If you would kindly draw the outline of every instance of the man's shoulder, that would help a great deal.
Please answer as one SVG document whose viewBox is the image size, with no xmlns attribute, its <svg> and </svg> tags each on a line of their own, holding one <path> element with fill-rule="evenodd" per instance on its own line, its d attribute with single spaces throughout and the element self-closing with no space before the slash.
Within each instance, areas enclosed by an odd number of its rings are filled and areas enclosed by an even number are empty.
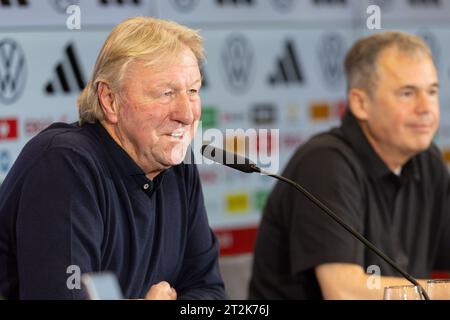
<svg viewBox="0 0 450 320">
<path fill-rule="evenodd" d="M 424 154 L 428 156 L 431 160 L 443 163 L 443 157 L 442 153 L 440 149 L 436 144 L 432 143 L 428 149 L 426 150 Z"/>
<path fill-rule="evenodd" d="M 69 158 L 82 158 L 91 162 L 101 150 L 100 145 L 93 134 L 88 128 L 80 127 L 76 124 L 58 123 L 54 123 L 42 131 L 34 137 L 24 146 L 17 159 L 12 169 L 15 173 L 18 170 L 23 173 L 28 172 L 28 169 L 41 161 L 47 161 L 44 159 Z"/>
<path fill-rule="evenodd" d="M 299 162 L 308 160 L 313 161 L 319 160 L 324 157 L 326 162 L 335 161 L 344 161 L 357 162 L 358 159 L 350 144 L 346 141 L 345 137 L 339 128 L 336 128 L 329 131 L 318 134 L 312 137 L 304 144 L 297 149 L 292 158 L 295 162 Z"/>
<path fill-rule="evenodd" d="M 90 132 L 89 128 L 85 126 L 81 127 L 74 123 L 70 124 L 66 123 L 54 123 L 45 129 L 29 141 L 24 148 L 24 152 L 35 154 L 47 152 L 50 150 L 63 149 L 71 150 L 80 154 L 93 154 L 98 148 L 94 137 Z"/>
<path fill-rule="evenodd" d="M 94 152 L 97 152 L 91 141 L 95 138 L 90 138 L 88 134 L 82 132 L 85 130 L 74 124 L 54 123 L 31 139 L 23 148 L 13 165 L 4 181 L 5 186 L 11 187 L 15 185 L 19 186 L 21 182 L 28 177 L 30 173 L 37 175 L 48 175 L 49 171 L 43 170 L 44 166 L 48 170 L 54 175 L 60 174 L 54 166 L 55 162 L 56 164 L 69 163 L 73 164 L 83 157 L 82 162 L 91 166 Z"/>
<path fill-rule="evenodd" d="M 426 170 L 430 174 L 443 175 L 448 176 L 448 170 L 447 166 L 444 161 L 442 152 L 436 144 L 432 143 L 428 149 L 417 156 L 422 167 L 422 170 Z"/>
<path fill-rule="evenodd" d="M 342 133 L 341 129 L 337 128 L 314 136 L 296 150 L 294 154 L 289 161 L 283 173 L 285 175 L 292 178 L 304 179 L 311 177 L 325 176 L 329 179 L 334 179 L 339 180 L 344 177 L 358 181 L 363 181 L 366 175 L 363 164 L 355 151 Z"/>
<path fill-rule="evenodd" d="M 92 135 L 88 133 L 91 131 L 88 126 L 93 126 L 91 125 L 85 125 L 81 127 L 74 123 L 54 123 L 45 129 L 34 138 L 39 142 L 46 144 L 50 147 L 74 146 L 87 147 L 92 145 L 93 139 Z"/>
</svg>

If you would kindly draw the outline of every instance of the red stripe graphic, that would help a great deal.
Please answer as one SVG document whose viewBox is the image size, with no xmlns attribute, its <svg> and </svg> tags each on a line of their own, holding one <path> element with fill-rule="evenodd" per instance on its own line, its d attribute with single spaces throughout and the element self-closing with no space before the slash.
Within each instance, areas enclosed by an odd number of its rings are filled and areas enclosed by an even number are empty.
<svg viewBox="0 0 450 320">
<path fill-rule="evenodd" d="M 254 252 L 253 251 L 256 239 L 258 229 L 256 225 L 255 227 L 242 228 L 228 229 L 215 229 L 214 231 L 219 241 L 220 247 L 220 254 L 221 256 L 242 254 Z"/>
<path fill-rule="evenodd" d="M 0 119 L 0 140 L 10 140 L 15 139 L 18 137 L 17 124 L 17 119 L 9 118 L 11 119 Z"/>
</svg>

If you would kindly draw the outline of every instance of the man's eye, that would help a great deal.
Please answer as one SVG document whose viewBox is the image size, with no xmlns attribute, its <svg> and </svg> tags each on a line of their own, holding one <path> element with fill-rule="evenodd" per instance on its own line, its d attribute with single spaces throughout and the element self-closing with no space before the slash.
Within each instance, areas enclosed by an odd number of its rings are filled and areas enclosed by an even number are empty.
<svg viewBox="0 0 450 320">
<path fill-rule="evenodd" d="M 172 96 L 173 95 L 173 91 L 166 91 L 162 94 L 165 96 Z"/>
<path fill-rule="evenodd" d="M 187 92 L 191 95 L 194 95 L 198 93 L 199 91 L 195 89 L 191 89 Z"/>
<path fill-rule="evenodd" d="M 403 91 L 401 92 L 401 96 L 405 97 L 409 97 L 413 96 L 413 91 L 407 90 L 409 91 Z"/>
<path fill-rule="evenodd" d="M 439 91 L 435 89 L 434 90 L 430 90 L 429 93 L 430 96 L 435 96 L 439 94 Z"/>
</svg>

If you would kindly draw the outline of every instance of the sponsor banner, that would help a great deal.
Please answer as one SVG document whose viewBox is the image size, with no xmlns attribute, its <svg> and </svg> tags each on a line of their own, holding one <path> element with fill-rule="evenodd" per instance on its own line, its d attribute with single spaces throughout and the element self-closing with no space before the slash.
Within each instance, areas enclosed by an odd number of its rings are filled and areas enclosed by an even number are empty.
<svg viewBox="0 0 450 320">
<path fill-rule="evenodd" d="M 380 13 L 383 29 L 385 29 L 384 23 L 401 23 L 405 25 L 414 25 L 423 24 L 428 25 L 436 23 L 447 23 L 450 15 L 450 2 L 445 0 L 365 0 L 355 2 L 354 13 L 357 20 L 364 26 L 366 25 L 367 17 L 377 12 L 376 14 Z"/>
<path fill-rule="evenodd" d="M 443 158 L 447 165 L 450 166 L 450 149 L 445 149 L 441 151 L 443 152 Z"/>
<path fill-rule="evenodd" d="M 290 157 L 299 145 L 316 132 L 327 129 L 332 125 L 340 124 L 341 101 L 345 100 L 345 82 L 341 63 L 347 49 L 353 41 L 351 29 L 287 30 L 231 30 L 203 30 L 208 60 L 202 67 L 202 72 L 207 75 L 207 86 L 202 88 L 203 111 L 202 118 L 203 131 L 210 129 L 220 130 L 225 138 L 222 142 L 224 148 L 242 153 L 248 152 L 245 146 L 245 136 L 241 133 L 226 135 L 226 129 L 281 129 L 275 142 L 269 135 L 257 135 L 256 148 L 273 149 L 279 154 L 279 172 L 283 169 Z M 199 169 L 204 185 L 205 200 L 211 224 L 216 227 L 255 224 L 259 222 L 266 194 L 276 182 L 265 176 L 244 174 L 216 164 L 210 165 L 201 164 Z M 326 117 L 322 115 L 319 120 L 311 116 L 311 105 L 318 101 L 325 101 L 329 110 Z M 206 143 L 201 137 L 195 137 Z"/>
<path fill-rule="evenodd" d="M 88 33 L 52 32 L 13 33 L 0 33 L 0 149 L 1 157 L 0 179 L 3 180 L 25 143 L 39 132 L 54 122 L 73 122 L 77 120 L 77 114 L 76 99 L 87 80 L 101 44 L 106 33 L 102 32 Z"/>
<path fill-rule="evenodd" d="M 202 112 L 201 117 L 202 125 L 204 129 L 215 128 L 218 126 L 218 120 L 219 122 L 218 115 L 219 111 L 216 107 L 203 104 L 202 107 Z"/>
<path fill-rule="evenodd" d="M 256 241 L 257 231 L 257 225 L 253 226 L 247 227 L 223 228 L 218 228 L 214 229 L 214 233 L 215 233 L 218 239 L 220 246 L 220 255 L 222 256 L 243 254 L 253 252 L 254 246 Z"/>
<path fill-rule="evenodd" d="M 16 118 L 0 118 L 0 141 L 11 140 L 16 140 L 18 137 L 18 119 Z"/>
<path fill-rule="evenodd" d="M 0 140 L 0 186 L 4 179 L 11 168 L 16 158 L 21 150 L 21 146 L 12 140 Z"/>
<path fill-rule="evenodd" d="M 449 279 L 450 277 L 450 272 L 448 271 L 442 270 L 437 270 L 432 272 L 431 277 L 433 279 Z"/>
<path fill-rule="evenodd" d="M 62 114 L 57 117 L 51 116 L 31 117 L 27 117 L 22 119 L 23 125 L 22 129 L 23 131 L 23 136 L 26 138 L 31 138 L 49 126 L 53 123 L 58 122 L 69 123 L 74 122 L 74 117 L 67 114 Z"/>
<path fill-rule="evenodd" d="M 14 103 L 21 98 L 24 91 L 27 78 L 27 60 L 26 55 L 20 42 L 11 37 L 0 37 L 0 103 L 2 104 L 9 105 Z"/>
<path fill-rule="evenodd" d="M 11 152 L 7 149 L 1 148 L 0 151 L 0 175 L 3 180 L 5 174 L 7 173 L 10 168 L 12 164 L 13 158 L 12 160 Z"/>
<path fill-rule="evenodd" d="M 19 117 L 41 119 L 39 118 L 59 119 L 63 118 L 70 122 L 77 119 L 76 99 L 87 81 L 90 74 L 102 42 L 106 36 L 106 32 L 73 33 L 67 32 L 55 32 L 47 33 L 43 32 L 27 33 L 0 33 L 0 84 L 0 106 L 0 116 L 13 113 Z M 24 137 L 30 137 L 28 128 Z"/>
<path fill-rule="evenodd" d="M 248 194 L 244 193 L 237 193 L 233 194 L 229 194 L 225 196 L 226 198 L 226 210 L 231 214 L 245 214 L 250 209 L 249 206 L 249 199 Z"/>
<path fill-rule="evenodd" d="M 0 2 L 0 27 L 12 28 L 43 27 L 52 27 L 61 30 L 67 29 L 67 24 L 72 25 L 79 21 L 81 30 L 93 26 L 103 26 L 110 27 L 131 16 L 142 15 L 155 16 L 156 12 L 156 2 L 151 0 L 5 0 Z"/>
<path fill-rule="evenodd" d="M 355 32 L 354 28 L 330 26 L 320 22 L 325 15 L 309 13 L 309 19 L 319 19 L 312 28 L 302 28 L 292 24 L 274 29 L 270 24 L 255 24 L 244 28 L 233 23 L 245 17 L 246 21 L 281 21 L 285 16 L 288 23 L 302 6 L 315 6 L 315 10 L 341 12 L 352 1 L 278 1 L 279 5 L 294 6 L 285 12 L 276 11 L 272 1 L 252 1 L 244 3 L 206 1 L 203 8 L 215 8 L 209 13 L 194 13 L 202 9 L 198 1 L 158 1 L 161 12 L 168 8 L 175 12 L 174 3 L 186 6 L 186 12 L 176 11 L 180 21 L 195 21 L 201 27 L 209 60 L 201 67 L 204 83 L 202 90 L 202 122 L 204 130 L 215 129 L 223 133 L 226 138 L 220 141 L 231 150 L 246 152 L 239 144 L 246 139 L 240 134 L 225 136 L 226 129 L 280 129 L 279 136 L 274 142 L 271 136 L 257 135 L 257 149 L 279 150 L 279 174 L 295 150 L 313 134 L 339 124 L 341 116 L 346 107 L 345 92 L 346 88 L 342 62 L 346 52 L 357 36 L 370 33 Z M 58 31 L 12 32 L 0 32 L 0 120 L 0 180 L 4 177 L 21 148 L 27 141 L 51 123 L 57 121 L 72 122 L 77 120 L 76 100 L 80 91 L 87 82 L 99 50 L 108 32 L 106 28 L 87 33 L 82 27 L 81 31 Z M 276 181 L 266 176 L 245 174 L 216 164 L 198 166 L 204 188 L 205 202 L 211 224 L 216 230 L 235 229 L 258 224 L 268 194 Z M 450 31 L 444 28 L 431 28 L 415 27 L 405 30 L 423 35 L 435 54 L 440 73 L 441 88 L 450 86 L 450 62 L 446 57 L 450 56 Z M 442 94 L 442 130 L 436 141 L 442 147 L 450 146 L 450 96 L 444 88 Z M 222 239 L 228 252 L 241 252 L 235 247 L 248 244 L 249 235 L 236 235 L 227 231 Z M 122 6 L 111 7 L 112 2 L 104 1 L 108 5 L 98 19 L 113 19 L 106 12 L 122 12 L 122 7 L 134 7 L 133 3 L 124 1 Z M 258 10 L 259 6 L 266 8 L 266 16 L 250 18 L 246 10 Z M 208 28 L 208 22 L 226 22 L 219 28 Z M 330 21 L 340 20 L 340 15 L 329 17 Z M 450 154 L 446 151 L 443 158 L 449 161 Z M 36 1 L 23 1 L 33 6 Z M 0 14 L 0 25 L 5 22 Z M 91 7 L 100 3 L 91 1 Z"/>
<path fill-rule="evenodd" d="M 255 0 L 212 0 L 208 1 L 192 0 L 161 0 L 158 5 L 160 17 L 166 18 L 190 24 L 213 23 L 233 23 L 240 22 L 244 23 L 253 22 L 292 22 L 321 24 L 322 25 L 339 23 L 345 25 L 351 25 L 353 16 L 354 6 L 357 0 Z"/>
<path fill-rule="evenodd" d="M 218 119 L 216 127 L 222 129 L 232 126 L 248 128 L 255 127 L 312 130 L 318 125 L 315 121 L 311 121 L 309 105 L 322 97 L 334 105 L 338 101 L 345 100 L 346 91 L 345 79 L 342 64 L 346 52 L 354 40 L 351 29 L 334 29 L 332 30 L 325 29 L 303 30 L 287 30 L 207 31 L 203 32 L 208 59 L 203 68 L 208 75 L 208 87 L 202 90 L 203 101 L 209 106 L 215 105 L 218 111 L 212 117 L 209 109 L 204 119 Z M 339 117 L 333 116 L 338 113 L 333 105 L 332 115 L 320 123 L 320 129 L 325 125 L 334 125 L 339 123 Z M 267 46 L 268 41 L 271 45 Z"/>
<path fill-rule="evenodd" d="M 5 148 L 6 147 L 2 145 L 4 144 L 0 145 L 0 185 L 5 178 L 13 163 L 15 157 L 9 148 Z"/>
</svg>

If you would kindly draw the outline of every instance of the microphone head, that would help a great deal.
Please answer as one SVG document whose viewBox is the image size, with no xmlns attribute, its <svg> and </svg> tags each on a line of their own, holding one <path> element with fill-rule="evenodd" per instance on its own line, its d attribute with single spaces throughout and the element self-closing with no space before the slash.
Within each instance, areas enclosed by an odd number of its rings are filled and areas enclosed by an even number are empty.
<svg viewBox="0 0 450 320">
<path fill-rule="evenodd" d="M 213 151 L 215 152 L 215 149 L 214 149 L 215 148 L 209 145 L 202 145 L 201 150 L 201 154 L 206 157 L 205 152 L 206 148 L 208 147 L 213 148 L 214 150 Z"/>
<path fill-rule="evenodd" d="M 247 158 L 234 153 L 228 152 L 219 148 L 217 148 L 211 145 L 203 145 L 201 148 L 201 154 L 205 157 L 215 162 L 246 173 L 260 172 L 260 169 L 256 165 L 256 164 Z"/>
</svg>

